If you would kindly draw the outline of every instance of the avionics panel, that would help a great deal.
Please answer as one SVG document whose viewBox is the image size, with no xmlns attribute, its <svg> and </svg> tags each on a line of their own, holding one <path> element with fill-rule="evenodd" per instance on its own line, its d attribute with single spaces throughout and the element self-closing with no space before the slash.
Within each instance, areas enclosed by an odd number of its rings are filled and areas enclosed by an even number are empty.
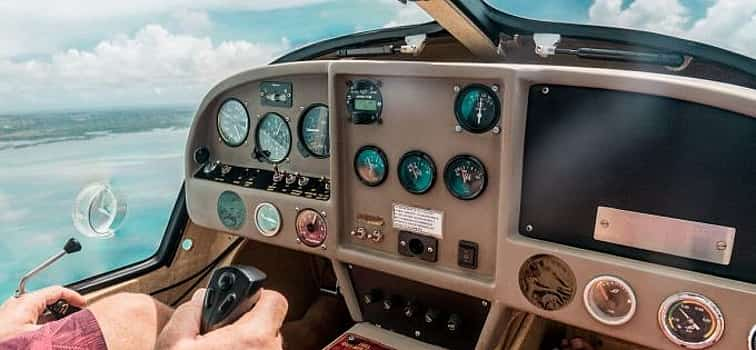
<svg viewBox="0 0 756 350">
<path fill-rule="evenodd" d="M 527 236 L 755 283 L 753 270 L 756 260 L 753 250 L 756 245 L 756 182 L 752 181 L 756 173 L 756 119 L 717 108 L 670 98 L 621 91 L 553 85 L 535 85 L 530 88 L 526 128 L 520 232 Z M 602 231 L 624 230 L 623 236 L 610 239 Z"/>
</svg>

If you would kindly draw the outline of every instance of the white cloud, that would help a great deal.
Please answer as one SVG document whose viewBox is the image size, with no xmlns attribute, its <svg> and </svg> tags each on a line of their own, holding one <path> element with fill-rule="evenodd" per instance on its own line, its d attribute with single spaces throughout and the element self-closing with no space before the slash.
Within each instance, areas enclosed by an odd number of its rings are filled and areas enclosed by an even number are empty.
<svg viewBox="0 0 756 350">
<path fill-rule="evenodd" d="M 298 7 L 337 0 L 275 0 L 271 1 L 255 0 L 67 0 L 0 0 L 0 13 L 2 17 L 0 24 L 0 59 L 29 55 L 44 55 L 69 48 L 80 40 L 92 41 L 92 34 L 102 34 L 97 40 L 117 33 L 129 32 L 150 22 L 139 22 L 147 20 L 153 21 L 164 16 L 175 18 L 184 14 L 184 21 L 203 22 L 202 13 L 210 11 L 264 11 L 273 9 Z M 184 33 L 197 34 L 196 29 Z M 183 29 L 180 24 L 177 29 Z"/>
<path fill-rule="evenodd" d="M 595 24 L 625 27 L 657 32 L 711 44 L 753 57 L 756 55 L 756 0 L 713 0 L 702 18 L 694 20 L 690 12 L 679 0 L 634 0 L 626 8 L 622 7 L 623 0 L 595 0 L 589 10 L 589 18 L 591 23 Z"/>
<path fill-rule="evenodd" d="M 91 50 L 81 50 L 71 49 L 56 53 L 48 60 L 29 60 L 17 62 L 0 59 L 0 110 L 31 104 L 60 107 L 61 101 L 73 106 L 128 105 L 158 103 L 162 101 L 179 102 L 198 101 L 212 84 L 235 73 L 267 62 L 290 47 L 284 38 L 280 43 L 266 44 L 243 41 L 226 41 L 215 44 L 210 38 L 170 32 L 160 25 L 147 25 L 132 36 L 118 35 L 111 39 L 102 41 Z"/>
</svg>

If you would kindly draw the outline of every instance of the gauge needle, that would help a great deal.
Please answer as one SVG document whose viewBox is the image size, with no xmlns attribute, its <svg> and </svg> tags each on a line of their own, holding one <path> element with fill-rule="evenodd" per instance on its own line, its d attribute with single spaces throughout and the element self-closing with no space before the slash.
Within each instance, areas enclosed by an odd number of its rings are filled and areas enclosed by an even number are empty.
<svg viewBox="0 0 756 350">
<path fill-rule="evenodd" d="M 696 330 L 700 330 L 700 328 L 694 320 L 686 313 L 685 312 L 684 310 L 680 309 L 680 311 L 686 318 L 691 325 L 693 325 Z"/>
<path fill-rule="evenodd" d="M 481 95 L 478 100 L 477 117 L 477 124 L 480 124 L 482 118 L 483 100 Z"/>
<path fill-rule="evenodd" d="M 601 294 L 605 301 L 609 302 L 610 299 L 609 296 L 606 291 L 605 288 L 599 288 Z"/>
<path fill-rule="evenodd" d="M 320 132 L 320 129 L 305 128 L 307 129 L 304 129 L 308 132 Z"/>
<path fill-rule="evenodd" d="M 277 224 L 277 221 L 274 219 L 267 217 L 263 217 L 264 220 L 271 223 L 276 224 Z"/>
</svg>

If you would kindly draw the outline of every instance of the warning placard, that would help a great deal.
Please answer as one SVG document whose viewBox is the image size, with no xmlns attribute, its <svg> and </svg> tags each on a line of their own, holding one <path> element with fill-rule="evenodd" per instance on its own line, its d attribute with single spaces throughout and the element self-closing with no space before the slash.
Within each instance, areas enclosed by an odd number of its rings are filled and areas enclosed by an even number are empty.
<svg viewBox="0 0 756 350">
<path fill-rule="evenodd" d="M 443 239 L 443 220 L 444 214 L 442 211 L 419 208 L 397 203 L 394 203 L 392 213 L 392 224 L 395 229 L 422 234 L 434 237 L 438 239 Z"/>
</svg>

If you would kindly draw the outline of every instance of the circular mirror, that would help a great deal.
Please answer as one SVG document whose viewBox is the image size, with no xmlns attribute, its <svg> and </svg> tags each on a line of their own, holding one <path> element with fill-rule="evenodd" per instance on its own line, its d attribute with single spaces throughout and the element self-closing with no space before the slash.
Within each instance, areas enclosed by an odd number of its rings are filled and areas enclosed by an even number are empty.
<svg viewBox="0 0 756 350">
<path fill-rule="evenodd" d="M 127 211 L 127 206 L 124 196 L 120 193 L 114 190 L 108 185 L 99 183 L 95 183 L 87 186 L 79 192 L 76 198 L 73 210 L 72 217 L 74 225 L 79 232 L 88 237 L 99 238 L 104 239 L 113 237 L 116 231 L 122 224 Z"/>
</svg>

